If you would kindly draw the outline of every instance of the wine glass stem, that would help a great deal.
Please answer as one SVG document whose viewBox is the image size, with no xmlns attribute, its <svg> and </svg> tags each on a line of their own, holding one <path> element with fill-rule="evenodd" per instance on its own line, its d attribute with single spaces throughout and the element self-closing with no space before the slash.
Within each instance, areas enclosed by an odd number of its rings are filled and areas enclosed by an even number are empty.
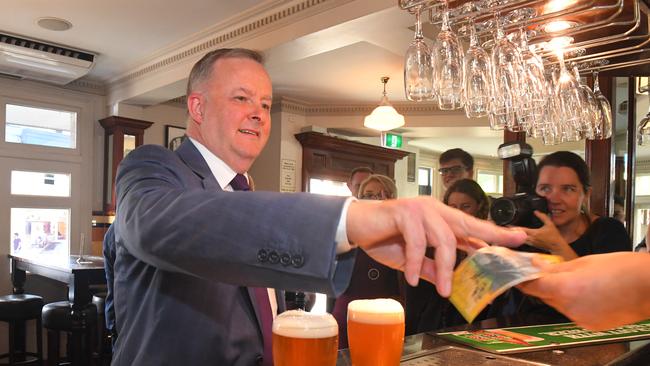
<svg viewBox="0 0 650 366">
<path fill-rule="evenodd" d="M 495 11 L 494 13 L 496 26 L 496 31 L 497 39 L 502 39 L 505 37 L 505 33 L 501 23 L 500 20 L 500 13 L 499 11 Z"/>
<path fill-rule="evenodd" d="M 418 40 L 422 40 L 423 38 L 421 23 L 420 13 L 420 9 L 418 9 L 415 14 L 416 19 L 415 30 L 415 39 Z"/>
<path fill-rule="evenodd" d="M 447 1 L 443 1 L 443 8 L 442 21 L 442 25 L 441 30 L 444 31 L 448 31 L 450 27 L 449 26 L 449 10 Z"/>
<path fill-rule="evenodd" d="M 470 32 L 470 47 L 473 47 L 478 46 L 478 37 L 476 32 L 476 28 L 474 20 L 474 18 L 470 18 L 468 21 L 469 28 Z"/>
<path fill-rule="evenodd" d="M 557 51 L 557 55 L 559 63 L 560 69 L 560 75 L 567 72 L 566 69 L 566 67 L 564 61 L 564 51 L 561 49 Z"/>
</svg>

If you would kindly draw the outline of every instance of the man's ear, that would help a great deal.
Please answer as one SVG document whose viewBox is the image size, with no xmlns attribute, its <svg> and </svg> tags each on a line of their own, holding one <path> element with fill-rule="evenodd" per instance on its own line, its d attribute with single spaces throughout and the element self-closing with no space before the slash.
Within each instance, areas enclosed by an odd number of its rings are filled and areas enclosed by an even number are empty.
<svg viewBox="0 0 650 366">
<path fill-rule="evenodd" d="M 190 118 L 198 124 L 201 124 L 203 120 L 203 95 L 199 93 L 190 93 L 187 97 L 187 107 Z"/>
</svg>

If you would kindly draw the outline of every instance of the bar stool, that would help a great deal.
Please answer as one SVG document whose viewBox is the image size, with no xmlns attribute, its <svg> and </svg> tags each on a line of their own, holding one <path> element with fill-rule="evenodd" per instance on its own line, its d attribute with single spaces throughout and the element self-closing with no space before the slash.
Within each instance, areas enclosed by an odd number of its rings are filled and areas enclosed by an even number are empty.
<svg viewBox="0 0 650 366">
<path fill-rule="evenodd" d="M 9 364 L 0 364 L 1 365 L 29 365 L 33 364 L 42 365 L 42 341 L 41 318 L 40 316 L 43 305 L 43 300 L 40 296 L 24 294 L 0 296 L 0 321 L 9 323 L 9 353 L 0 355 L 0 359 L 8 358 Z M 25 340 L 24 327 L 20 328 L 24 321 L 35 320 L 36 328 L 37 353 L 25 352 Z M 16 339 L 17 335 L 22 337 L 22 339 Z"/>
<path fill-rule="evenodd" d="M 100 360 L 100 364 L 110 364 L 112 353 L 112 348 L 111 335 L 106 327 L 105 316 L 105 302 L 107 294 L 106 292 L 101 292 L 93 295 L 92 303 L 96 306 L 97 314 L 97 355 Z"/>
<path fill-rule="evenodd" d="M 95 304 L 89 304 L 77 313 L 73 314 L 72 304 L 66 300 L 60 302 L 50 303 L 44 306 L 42 312 L 42 321 L 47 333 L 48 359 L 47 365 L 54 365 L 58 366 L 61 361 L 59 352 L 60 348 L 60 332 L 66 332 L 68 335 L 67 350 L 67 358 L 75 364 L 74 360 L 79 359 L 81 365 L 90 365 L 92 361 L 94 342 L 96 335 L 97 310 Z"/>
</svg>

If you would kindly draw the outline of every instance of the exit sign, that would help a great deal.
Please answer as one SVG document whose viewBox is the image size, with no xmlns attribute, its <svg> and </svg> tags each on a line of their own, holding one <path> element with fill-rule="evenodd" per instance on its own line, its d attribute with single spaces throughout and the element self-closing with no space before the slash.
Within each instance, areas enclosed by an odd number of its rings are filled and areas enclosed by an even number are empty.
<svg viewBox="0 0 650 366">
<path fill-rule="evenodd" d="M 385 133 L 383 137 L 384 137 L 382 142 L 384 147 L 397 148 L 401 148 L 402 146 L 402 136 L 400 135 L 389 133 Z"/>
</svg>

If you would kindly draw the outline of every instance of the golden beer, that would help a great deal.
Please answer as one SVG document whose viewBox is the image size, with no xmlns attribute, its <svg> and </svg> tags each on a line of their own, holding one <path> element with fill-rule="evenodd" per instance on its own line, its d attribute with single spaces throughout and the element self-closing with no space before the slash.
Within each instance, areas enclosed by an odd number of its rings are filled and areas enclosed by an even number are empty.
<svg viewBox="0 0 650 366">
<path fill-rule="evenodd" d="M 309 365 L 324 366 L 336 366 L 338 342 L 338 324 L 331 314 L 314 314 L 298 310 L 291 310 L 278 315 L 275 319 L 273 325 L 273 358 L 275 366 Z"/>
<path fill-rule="evenodd" d="M 356 300 L 349 303 L 348 308 L 348 337 L 352 366 L 394 366 L 399 365 L 403 347 L 405 327 L 404 322 L 404 310 L 400 303 L 391 299 L 375 299 L 371 300 Z"/>
</svg>

